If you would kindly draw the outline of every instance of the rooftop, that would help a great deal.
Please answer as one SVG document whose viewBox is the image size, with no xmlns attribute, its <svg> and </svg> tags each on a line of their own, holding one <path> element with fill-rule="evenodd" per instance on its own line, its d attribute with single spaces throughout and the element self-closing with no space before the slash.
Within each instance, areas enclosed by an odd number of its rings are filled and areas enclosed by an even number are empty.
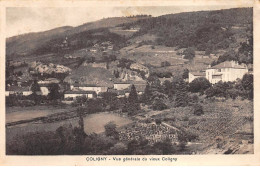
<svg viewBox="0 0 260 169">
<path fill-rule="evenodd" d="M 206 73 L 204 72 L 190 72 L 192 75 L 197 76 L 206 76 Z"/>
<path fill-rule="evenodd" d="M 69 90 L 71 91 L 66 91 L 65 94 L 94 94 L 97 92 L 93 91 L 73 91 Z"/>
<path fill-rule="evenodd" d="M 226 61 L 224 62 L 223 62 L 214 66 L 213 66 L 208 69 L 214 69 L 229 68 L 242 69 L 246 69 L 246 66 L 240 65 L 236 62 L 234 61 Z"/>
<path fill-rule="evenodd" d="M 7 88 L 6 91 L 12 91 L 21 92 L 26 91 L 30 91 L 30 87 L 23 87 L 15 86 L 11 86 Z"/>
</svg>

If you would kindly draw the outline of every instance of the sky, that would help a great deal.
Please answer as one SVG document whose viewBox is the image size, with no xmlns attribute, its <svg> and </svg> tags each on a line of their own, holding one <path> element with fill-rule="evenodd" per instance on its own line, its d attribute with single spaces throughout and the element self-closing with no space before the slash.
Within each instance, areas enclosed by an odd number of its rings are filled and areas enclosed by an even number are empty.
<svg viewBox="0 0 260 169">
<path fill-rule="evenodd" d="M 234 8 L 235 6 L 177 6 L 143 6 L 115 7 L 104 7 L 98 6 L 100 7 L 65 7 L 57 8 L 35 7 L 31 8 L 25 7 L 10 7 L 6 9 L 6 36 L 9 37 L 26 33 L 33 32 L 37 32 L 44 31 L 63 26 L 78 26 L 83 24 L 89 22 L 95 21 L 103 18 L 125 16 L 141 14 L 146 14 L 154 16 L 158 16 L 167 14 L 176 13 L 196 11 L 209 10 L 214 10 Z"/>
</svg>

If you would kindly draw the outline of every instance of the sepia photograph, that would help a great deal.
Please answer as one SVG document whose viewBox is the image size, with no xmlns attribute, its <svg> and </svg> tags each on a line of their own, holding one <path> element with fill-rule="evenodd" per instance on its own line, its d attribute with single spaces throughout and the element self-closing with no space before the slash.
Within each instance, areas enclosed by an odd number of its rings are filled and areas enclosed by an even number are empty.
<svg viewBox="0 0 260 169">
<path fill-rule="evenodd" d="M 104 156 L 119 155 L 123 156 L 132 155 L 140 156 L 147 155 L 217 155 L 253 155 L 255 142 L 254 135 L 254 66 L 253 5 L 238 6 L 226 3 L 226 5 L 155 6 L 117 5 L 102 6 L 42 7 L 11 6 L 5 8 L 5 84 L 5 156 L 50 156 L 69 155 Z"/>
</svg>

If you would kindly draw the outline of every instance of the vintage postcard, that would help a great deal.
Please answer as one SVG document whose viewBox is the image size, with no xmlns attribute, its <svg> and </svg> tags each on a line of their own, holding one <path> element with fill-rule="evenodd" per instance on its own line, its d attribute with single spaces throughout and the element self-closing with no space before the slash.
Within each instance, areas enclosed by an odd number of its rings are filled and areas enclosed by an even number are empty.
<svg viewBox="0 0 260 169">
<path fill-rule="evenodd" d="M 1 46 L 0 101 L 1 106 L 0 165 L 164 165 L 260 165 L 260 144 L 259 131 L 260 127 L 259 92 L 259 58 L 260 2 L 256 0 L 238 1 L 192 1 L 188 0 L 184 1 L 115 1 L 34 1 L 0 1 Z"/>
</svg>

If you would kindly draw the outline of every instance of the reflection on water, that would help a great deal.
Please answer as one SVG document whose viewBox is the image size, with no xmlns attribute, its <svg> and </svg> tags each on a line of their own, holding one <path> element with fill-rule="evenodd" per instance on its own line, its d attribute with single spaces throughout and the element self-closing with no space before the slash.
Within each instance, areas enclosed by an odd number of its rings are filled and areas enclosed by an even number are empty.
<svg viewBox="0 0 260 169">
<path fill-rule="evenodd" d="M 119 127 L 123 126 L 132 122 L 130 119 L 118 116 L 119 115 L 108 113 L 97 113 L 99 114 L 94 114 L 87 116 L 84 118 L 85 132 L 88 133 L 99 133 L 104 132 L 104 125 L 112 121 Z"/>
<path fill-rule="evenodd" d="M 78 118 L 72 118 L 74 119 L 70 119 L 62 121 L 51 123 L 29 123 L 18 125 L 13 126 L 6 129 L 6 134 L 7 140 L 11 139 L 15 136 L 17 135 L 21 135 L 25 134 L 29 132 L 53 131 L 54 131 L 59 127 L 65 125 L 70 125 L 70 123 L 73 127 L 78 126 Z M 132 122 L 130 119 L 124 117 L 120 117 L 119 115 L 106 112 L 102 112 L 102 113 L 87 115 L 84 119 L 85 132 L 88 134 L 93 133 L 99 133 L 104 132 L 104 125 L 111 121 L 114 121 L 117 126 L 118 127 L 119 127 L 123 126 Z"/>
</svg>

